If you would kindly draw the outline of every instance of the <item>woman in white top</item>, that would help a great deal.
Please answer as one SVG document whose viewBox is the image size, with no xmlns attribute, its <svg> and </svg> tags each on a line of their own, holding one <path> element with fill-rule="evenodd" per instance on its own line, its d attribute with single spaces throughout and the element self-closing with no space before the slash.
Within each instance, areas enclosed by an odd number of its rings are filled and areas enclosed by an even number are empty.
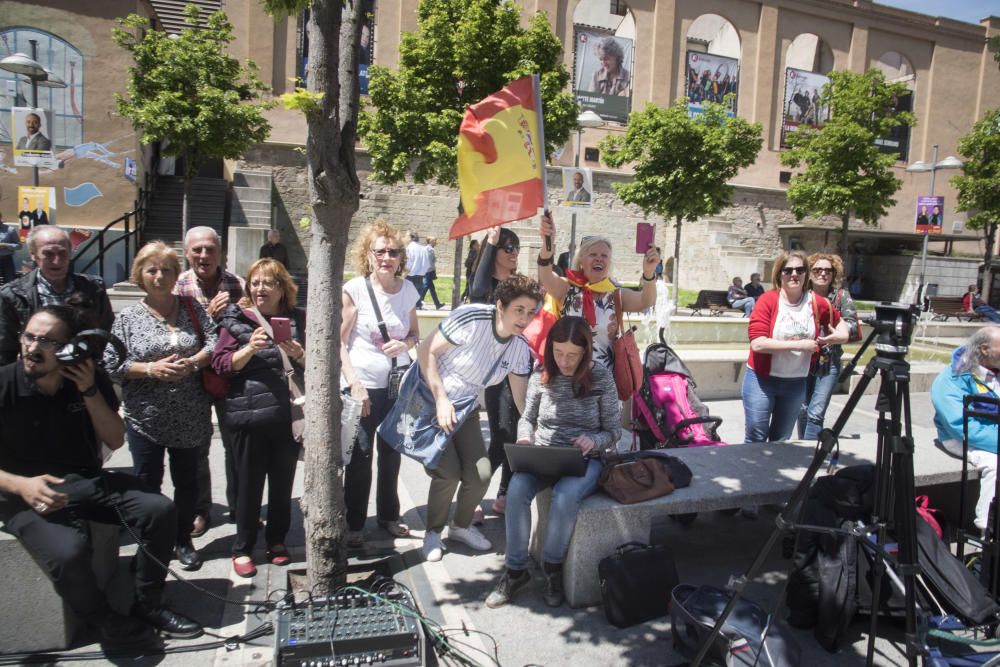
<svg viewBox="0 0 1000 667">
<path fill-rule="evenodd" d="M 362 415 L 351 460 L 345 471 L 345 500 L 347 515 L 349 547 L 361 547 L 372 478 L 372 460 L 377 428 L 393 404 L 388 395 L 388 380 L 394 359 L 397 366 L 408 366 L 411 362 L 408 351 L 419 342 L 419 330 L 416 307 L 420 297 L 414 285 L 402 277 L 406 261 L 406 252 L 398 231 L 380 219 L 362 230 L 353 250 L 357 273 L 362 274 L 344 284 L 341 339 L 342 389 L 362 404 Z M 378 438 L 378 473 L 376 499 L 376 511 L 379 524 L 395 537 L 409 535 L 409 529 L 401 520 L 397 485 L 401 455 Z M 375 296 L 389 339 L 384 341 L 370 294 Z"/>
<path fill-rule="evenodd" d="M 621 292 L 621 302 L 624 312 L 644 312 L 656 303 L 655 269 L 660 260 L 658 250 L 651 244 L 644 254 L 641 290 L 619 289 L 618 284 L 610 278 L 612 258 L 611 242 L 606 238 L 598 236 L 585 236 L 582 240 L 572 268 L 566 271 L 565 277 L 558 276 L 552 269 L 553 249 L 543 244 L 537 259 L 539 280 L 548 294 L 561 304 L 560 316 L 574 315 L 583 317 L 591 327 L 593 336 L 593 359 L 612 369 L 613 365 L 612 343 L 618 336 L 618 327 L 615 309 L 616 292 Z M 540 236 L 555 239 L 554 222 L 548 213 L 541 217 Z"/>
</svg>

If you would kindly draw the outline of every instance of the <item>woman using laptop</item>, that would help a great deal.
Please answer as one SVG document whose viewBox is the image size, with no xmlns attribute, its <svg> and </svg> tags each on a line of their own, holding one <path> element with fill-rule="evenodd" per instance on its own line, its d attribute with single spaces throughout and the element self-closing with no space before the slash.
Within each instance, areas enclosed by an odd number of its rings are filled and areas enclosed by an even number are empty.
<svg viewBox="0 0 1000 667">
<path fill-rule="evenodd" d="M 563 603 L 562 568 L 581 502 L 596 490 L 602 466 L 598 453 L 615 446 L 620 434 L 620 406 L 613 377 L 605 364 L 594 364 L 591 328 L 584 318 L 566 315 L 553 325 L 546 342 L 543 368 L 533 374 L 529 382 L 524 411 L 518 426 L 518 444 L 577 448 L 582 456 L 592 455 L 582 476 L 544 477 L 522 472 L 515 473 L 509 485 L 506 520 L 506 568 L 495 589 L 486 600 L 487 607 L 496 608 L 507 603 L 517 591 L 532 580 L 527 568 L 531 520 L 531 501 L 543 488 L 554 487 L 543 554 L 543 567 L 546 583 L 544 599 L 549 606 L 556 607 Z"/>
</svg>

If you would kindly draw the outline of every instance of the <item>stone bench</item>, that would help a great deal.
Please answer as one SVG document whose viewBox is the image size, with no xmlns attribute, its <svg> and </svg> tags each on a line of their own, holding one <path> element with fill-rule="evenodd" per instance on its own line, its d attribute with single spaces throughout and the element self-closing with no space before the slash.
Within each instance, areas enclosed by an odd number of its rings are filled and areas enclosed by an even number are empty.
<svg viewBox="0 0 1000 667">
<path fill-rule="evenodd" d="M 597 493 L 586 499 L 581 507 L 564 565 L 564 584 L 567 602 L 573 607 L 591 606 L 602 602 L 597 566 L 600 560 L 612 554 L 619 545 L 632 541 L 648 543 L 654 518 L 675 514 L 729 509 L 787 501 L 805 473 L 815 451 L 815 442 L 792 441 L 783 443 L 761 443 L 669 450 L 672 454 L 683 460 L 693 472 L 692 484 L 667 496 L 632 505 L 621 505 L 602 493 Z M 919 445 L 914 461 L 916 487 L 925 487 L 959 481 L 961 462 L 928 444 Z M 874 462 L 876 453 L 874 441 L 841 439 L 839 467 Z M 532 535 L 531 552 L 540 563 L 551 491 L 536 496 L 536 528 Z M 970 479 L 977 476 L 976 470 L 970 470 Z M 772 526 L 761 525 L 763 530 L 772 530 Z"/>
<path fill-rule="evenodd" d="M 0 653 L 34 652 L 63 650 L 70 646 L 80 622 L 75 613 L 63 602 L 47 575 L 16 538 L 0 529 L 0 561 L 3 565 L 3 584 L 0 588 Z M 93 550 L 92 563 L 100 588 L 105 588 L 118 567 L 119 542 L 117 525 L 89 522 Z"/>
</svg>

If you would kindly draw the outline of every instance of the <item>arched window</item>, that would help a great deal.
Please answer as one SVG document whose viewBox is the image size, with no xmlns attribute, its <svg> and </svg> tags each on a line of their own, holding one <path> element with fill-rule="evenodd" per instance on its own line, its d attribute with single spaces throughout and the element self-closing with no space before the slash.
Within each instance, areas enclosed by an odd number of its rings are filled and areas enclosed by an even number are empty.
<svg viewBox="0 0 1000 667">
<path fill-rule="evenodd" d="M 31 39 L 37 42 L 37 61 L 67 84 L 66 88 L 53 88 L 41 86 L 37 88 L 37 106 L 51 111 L 53 126 L 49 131 L 55 147 L 71 147 L 83 143 L 84 95 L 84 60 L 81 52 L 68 42 L 50 33 L 30 27 L 11 27 L 0 30 L 0 58 L 19 52 L 31 56 Z M 32 106 L 31 82 L 23 76 L 0 70 L 0 116 L 9 120 L 12 106 Z M 9 122 L 1 122 L 0 127 L 0 143 L 9 143 L 11 139 Z"/>
<path fill-rule="evenodd" d="M 591 109 L 608 121 L 626 123 L 631 106 L 633 68 L 635 48 L 635 18 L 623 0 L 612 2 L 605 0 L 581 0 L 574 11 L 575 40 L 574 89 L 578 101 L 583 109 Z"/>
<path fill-rule="evenodd" d="M 892 83 L 896 82 L 905 84 L 909 91 L 905 94 L 896 99 L 896 111 L 913 111 L 913 94 L 916 84 L 914 70 L 911 62 L 903 55 L 895 51 L 887 51 L 880 56 L 872 63 L 872 67 L 879 70 L 885 75 L 886 81 Z M 896 154 L 899 160 L 907 161 L 910 135 L 910 128 L 907 124 L 895 127 L 887 136 L 880 137 L 877 141 L 880 150 L 887 154 Z"/>
<path fill-rule="evenodd" d="M 829 116 L 829 110 L 820 104 L 819 98 L 823 87 L 829 80 L 826 74 L 833 69 L 834 61 L 832 50 L 819 36 L 811 33 L 799 34 L 789 45 L 785 57 L 785 78 L 784 101 L 782 112 L 781 147 L 787 147 L 786 136 L 801 126 L 819 130 Z"/>
<path fill-rule="evenodd" d="M 700 113 L 703 104 L 708 101 L 722 103 L 727 95 L 732 95 L 730 113 L 736 113 L 740 57 L 740 40 L 736 29 L 727 19 L 715 14 L 705 14 L 698 17 L 689 27 L 686 37 L 687 45 L 684 95 L 688 98 L 689 112 Z"/>
</svg>

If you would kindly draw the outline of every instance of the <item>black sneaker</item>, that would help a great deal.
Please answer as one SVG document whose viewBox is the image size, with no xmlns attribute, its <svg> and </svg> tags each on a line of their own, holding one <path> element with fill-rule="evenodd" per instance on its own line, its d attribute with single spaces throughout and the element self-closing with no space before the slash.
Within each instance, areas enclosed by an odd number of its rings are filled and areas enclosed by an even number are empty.
<svg viewBox="0 0 1000 667">
<path fill-rule="evenodd" d="M 100 634 L 102 644 L 112 648 L 124 648 L 153 645 L 156 639 L 149 625 L 138 618 L 122 615 L 115 612 L 110 612 L 105 616 L 92 622 Z"/>
<path fill-rule="evenodd" d="M 564 601 L 563 576 L 562 569 L 545 574 L 545 585 L 544 600 L 547 606 L 552 607 L 558 607 L 562 605 Z"/>
<path fill-rule="evenodd" d="M 197 571 L 202 565 L 202 559 L 191 543 L 187 545 L 178 545 L 175 549 L 175 556 L 178 563 L 181 568 L 187 571 Z"/>
<path fill-rule="evenodd" d="M 530 582 L 531 578 L 527 570 L 523 570 L 516 576 L 511 574 L 510 570 L 505 570 L 498 583 L 494 591 L 490 594 L 486 600 L 486 606 L 490 608 L 498 608 L 507 604 L 512 598 L 515 592 L 523 587 Z"/>
<path fill-rule="evenodd" d="M 169 638 L 188 639 L 198 637 L 203 633 L 203 629 L 198 623 L 179 614 L 162 605 L 154 607 L 149 607 L 137 601 L 133 606 L 131 612 L 132 616 L 144 621 L 161 635 Z"/>
</svg>

